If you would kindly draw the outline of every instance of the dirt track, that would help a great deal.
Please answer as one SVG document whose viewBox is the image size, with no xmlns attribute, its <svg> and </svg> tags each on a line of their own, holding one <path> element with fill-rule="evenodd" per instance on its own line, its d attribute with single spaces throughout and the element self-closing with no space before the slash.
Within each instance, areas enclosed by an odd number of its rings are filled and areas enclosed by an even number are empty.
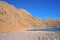
<svg viewBox="0 0 60 40">
<path fill-rule="evenodd" d="M 0 33 L 0 40 L 60 40 L 60 32 L 51 32 L 45 31 L 46 32 L 42 31 L 37 32 L 39 31 L 35 32 L 37 31 L 33 31 L 31 32 L 30 30 L 29 32 L 25 32 L 13 33 Z"/>
</svg>

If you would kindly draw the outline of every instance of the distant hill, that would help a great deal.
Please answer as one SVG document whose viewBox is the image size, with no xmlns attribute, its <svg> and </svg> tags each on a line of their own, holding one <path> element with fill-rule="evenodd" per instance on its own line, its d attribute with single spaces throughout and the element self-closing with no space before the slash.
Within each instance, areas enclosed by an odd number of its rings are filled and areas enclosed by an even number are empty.
<svg viewBox="0 0 60 40">
<path fill-rule="evenodd" d="M 47 19 L 45 24 L 49 27 L 47 28 L 51 27 L 49 28 L 54 28 L 52 27 L 56 28 L 60 28 L 60 20 L 52 19 Z"/>
<path fill-rule="evenodd" d="M 15 8 L 14 6 L 9 4 L 5 2 L 0 2 L 0 32 L 19 32 L 24 31 L 30 29 L 43 28 L 56 27 L 60 27 L 60 21 L 54 21 L 56 20 L 52 21 L 51 20 L 45 21 L 43 23 L 43 21 L 34 17 L 30 14 L 28 14 L 30 13 L 25 10 L 20 8 L 20 9 Z"/>
</svg>

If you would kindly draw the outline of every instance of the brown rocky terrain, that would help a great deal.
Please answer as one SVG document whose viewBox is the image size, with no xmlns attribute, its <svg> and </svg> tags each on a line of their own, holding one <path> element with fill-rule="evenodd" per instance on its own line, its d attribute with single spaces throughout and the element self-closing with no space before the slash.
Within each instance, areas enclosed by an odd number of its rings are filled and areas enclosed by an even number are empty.
<svg viewBox="0 0 60 40">
<path fill-rule="evenodd" d="M 49 19 L 45 21 L 47 22 L 45 23 L 48 27 L 49 29 L 49 27 L 52 28 L 60 28 L 60 20 Z"/>
<path fill-rule="evenodd" d="M 41 28 L 54 27 L 60 27 L 60 21 L 48 21 L 45 23 L 44 23 L 40 20 L 36 18 L 29 14 L 30 13 L 25 10 L 20 8 L 20 9 L 15 8 L 14 6 L 10 5 L 9 4 L 4 2 L 0 2 L 0 32 L 19 32 L 23 31 L 34 28 Z"/>
<path fill-rule="evenodd" d="M 46 27 L 46 25 L 41 22 L 42 23 L 38 22 L 38 20 L 29 14 L 26 10 L 22 9 L 17 9 L 13 6 L 8 4 L 9 3 L 1 2 L 0 3 L 0 32 L 17 32 L 22 31 L 33 28 L 39 28 L 40 26 L 40 28 L 44 26 Z"/>
</svg>

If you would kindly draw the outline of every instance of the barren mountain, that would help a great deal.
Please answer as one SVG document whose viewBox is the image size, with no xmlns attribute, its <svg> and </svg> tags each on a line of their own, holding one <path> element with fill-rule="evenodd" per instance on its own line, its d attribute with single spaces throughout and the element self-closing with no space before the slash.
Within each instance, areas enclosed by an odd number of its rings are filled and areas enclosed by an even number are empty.
<svg viewBox="0 0 60 40">
<path fill-rule="evenodd" d="M 51 25 L 55 25 L 56 24 L 58 26 L 58 24 L 57 23 L 59 23 L 59 26 L 60 26 L 60 21 L 58 22 L 58 21 L 55 22 L 55 21 L 52 23 L 52 21 L 46 21 L 46 23 L 42 22 L 43 21 L 32 16 L 29 12 L 26 11 L 26 10 L 20 8 L 20 9 L 15 8 L 13 5 L 10 5 L 8 3 L 5 3 L 5 2 L 0 2 L 0 32 L 21 32 L 21 31 L 25 31 L 25 30 L 32 29 L 32 28 L 35 29 L 35 28 L 47 28 L 47 27 L 55 27 Z M 57 22 L 57 23 L 56 23 Z"/>
<path fill-rule="evenodd" d="M 18 32 L 22 31 L 33 28 L 42 28 L 47 26 L 40 21 L 37 21 L 39 20 L 35 18 L 29 14 L 30 13 L 23 9 L 18 9 L 13 6 L 8 4 L 9 3 L 1 2 L 0 3 L 0 32 Z"/>
<path fill-rule="evenodd" d="M 60 28 L 60 20 L 52 19 L 47 19 L 45 24 L 47 25 L 47 28 Z"/>
</svg>

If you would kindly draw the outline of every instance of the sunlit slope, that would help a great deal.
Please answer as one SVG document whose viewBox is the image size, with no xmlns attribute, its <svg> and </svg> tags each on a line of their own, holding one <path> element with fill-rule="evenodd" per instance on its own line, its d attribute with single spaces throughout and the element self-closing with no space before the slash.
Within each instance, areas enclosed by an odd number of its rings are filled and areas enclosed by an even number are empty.
<svg viewBox="0 0 60 40">
<path fill-rule="evenodd" d="M 39 20 L 29 14 L 30 13 L 23 9 L 16 9 L 15 7 L 4 2 L 0 2 L 0 32 L 19 32 L 24 31 L 28 29 L 35 28 L 42 28 L 47 26 L 40 21 L 37 21 Z"/>
</svg>

